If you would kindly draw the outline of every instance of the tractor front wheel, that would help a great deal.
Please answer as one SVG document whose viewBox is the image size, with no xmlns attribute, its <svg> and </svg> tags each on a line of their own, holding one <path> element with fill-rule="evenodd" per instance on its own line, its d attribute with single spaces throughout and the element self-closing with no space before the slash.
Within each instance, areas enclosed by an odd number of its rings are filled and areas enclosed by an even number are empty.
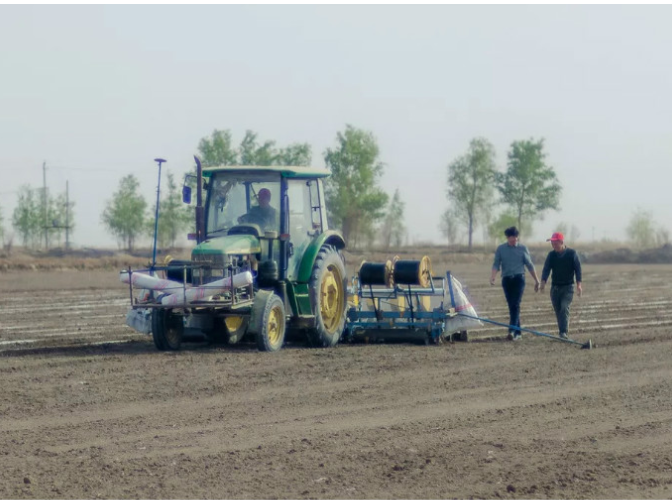
<svg viewBox="0 0 672 504">
<path fill-rule="evenodd" d="M 238 344 L 246 333 L 248 328 L 248 318 L 240 316 L 227 316 L 225 317 L 219 317 L 214 319 L 212 329 L 207 332 L 207 338 L 210 343 L 233 345 Z"/>
<path fill-rule="evenodd" d="M 227 344 L 232 345 L 239 343 L 247 331 L 248 325 L 248 321 L 244 317 L 238 316 L 230 316 L 224 318 L 224 327 L 226 334 L 226 340 Z"/>
<path fill-rule="evenodd" d="M 318 347 L 331 347 L 336 345 L 342 336 L 345 326 L 347 305 L 345 285 L 346 274 L 343 256 L 336 248 L 330 245 L 324 245 L 320 250 L 316 258 L 309 285 L 311 306 L 315 315 L 315 328 L 308 330 L 309 343 Z"/>
<path fill-rule="evenodd" d="M 176 351 L 180 349 L 182 341 L 184 330 L 183 320 L 181 315 L 175 314 L 170 309 L 162 308 L 154 308 L 152 312 L 152 321 L 151 321 L 153 340 L 157 349 L 161 351 Z"/>
<path fill-rule="evenodd" d="M 281 298 L 271 291 L 259 290 L 256 296 L 253 304 L 249 330 L 255 338 L 257 346 L 260 351 L 277 351 L 283 346 L 285 339 L 285 332 L 286 328 L 284 304 Z"/>
</svg>

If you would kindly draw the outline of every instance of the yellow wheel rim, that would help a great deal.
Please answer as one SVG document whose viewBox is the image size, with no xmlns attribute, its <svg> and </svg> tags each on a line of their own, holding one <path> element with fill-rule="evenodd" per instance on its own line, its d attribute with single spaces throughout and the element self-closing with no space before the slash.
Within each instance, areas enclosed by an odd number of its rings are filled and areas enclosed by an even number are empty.
<svg viewBox="0 0 672 504">
<path fill-rule="evenodd" d="M 282 316 L 282 312 L 281 308 L 276 306 L 272 308 L 268 318 L 267 329 L 268 338 L 270 345 L 275 346 L 279 342 L 283 331 L 284 325 L 284 321 Z"/>
<path fill-rule="evenodd" d="M 234 333 L 239 330 L 242 325 L 244 321 L 243 317 L 234 316 L 230 317 L 225 317 L 225 323 L 226 327 L 229 332 Z"/>
<path fill-rule="evenodd" d="M 431 264 L 430 260 L 428 256 L 423 256 L 420 262 L 419 267 L 419 275 L 418 282 L 420 286 L 424 287 L 428 287 L 432 284 L 430 279 L 432 275 L 431 268 Z"/>
<path fill-rule="evenodd" d="M 343 280 L 340 273 L 334 265 L 329 266 L 322 279 L 321 286 L 321 298 L 320 311 L 323 323 L 327 332 L 332 332 L 338 328 L 344 309 L 345 300 L 343 290 Z"/>
</svg>

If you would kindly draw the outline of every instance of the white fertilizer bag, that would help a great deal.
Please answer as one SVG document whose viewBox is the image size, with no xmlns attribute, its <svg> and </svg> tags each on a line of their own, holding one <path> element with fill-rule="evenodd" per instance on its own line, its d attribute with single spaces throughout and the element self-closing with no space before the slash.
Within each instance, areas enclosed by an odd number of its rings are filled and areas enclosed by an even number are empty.
<svg viewBox="0 0 672 504">
<path fill-rule="evenodd" d="M 459 313 L 463 313 L 470 316 L 478 317 L 477 313 L 469 300 L 463 291 L 461 283 L 450 274 L 450 281 L 452 285 L 454 304 L 452 307 Z M 483 326 L 482 321 L 464 317 L 456 316 L 451 318 L 447 318 L 445 322 L 445 334 L 453 334 L 461 331 Z"/>
</svg>

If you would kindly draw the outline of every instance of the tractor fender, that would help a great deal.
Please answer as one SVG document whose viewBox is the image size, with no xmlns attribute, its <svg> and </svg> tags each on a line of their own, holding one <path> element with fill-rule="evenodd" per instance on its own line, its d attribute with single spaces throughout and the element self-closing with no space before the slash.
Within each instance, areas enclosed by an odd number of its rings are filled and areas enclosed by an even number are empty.
<svg viewBox="0 0 672 504">
<path fill-rule="evenodd" d="M 301 261 L 297 278 L 297 283 L 308 283 L 310 279 L 316 258 L 322 246 L 326 244 L 332 245 L 339 250 L 345 248 L 345 242 L 342 236 L 338 231 L 332 230 L 328 230 L 315 238 L 308 246 L 305 251 Z"/>
</svg>

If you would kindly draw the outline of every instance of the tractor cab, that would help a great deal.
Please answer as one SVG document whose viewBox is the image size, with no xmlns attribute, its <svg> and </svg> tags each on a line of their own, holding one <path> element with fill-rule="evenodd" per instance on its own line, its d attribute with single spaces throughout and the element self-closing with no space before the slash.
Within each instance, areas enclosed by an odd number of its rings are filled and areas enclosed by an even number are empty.
<svg viewBox="0 0 672 504">
<path fill-rule="evenodd" d="M 322 169 L 299 167 L 278 167 L 227 166 L 219 168 L 207 168 L 203 170 L 205 195 L 202 239 L 192 252 L 192 260 L 197 262 L 206 257 L 211 259 L 214 255 L 235 256 L 244 262 L 249 258 L 251 270 L 258 271 L 260 263 L 266 271 L 275 271 L 274 278 L 292 281 L 298 279 L 304 252 L 313 241 L 328 230 L 322 179 L 329 173 Z"/>
</svg>

